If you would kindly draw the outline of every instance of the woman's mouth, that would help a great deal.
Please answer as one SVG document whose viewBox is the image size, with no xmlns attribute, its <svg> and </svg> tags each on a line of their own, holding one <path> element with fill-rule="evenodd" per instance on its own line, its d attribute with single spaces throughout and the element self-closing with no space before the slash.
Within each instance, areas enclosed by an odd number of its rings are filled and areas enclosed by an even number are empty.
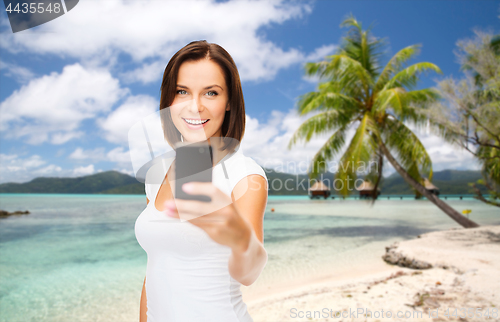
<svg viewBox="0 0 500 322">
<path fill-rule="evenodd" d="M 194 130 L 198 129 L 202 129 L 208 122 L 210 119 L 190 119 L 182 118 L 189 129 L 193 129 Z"/>
</svg>

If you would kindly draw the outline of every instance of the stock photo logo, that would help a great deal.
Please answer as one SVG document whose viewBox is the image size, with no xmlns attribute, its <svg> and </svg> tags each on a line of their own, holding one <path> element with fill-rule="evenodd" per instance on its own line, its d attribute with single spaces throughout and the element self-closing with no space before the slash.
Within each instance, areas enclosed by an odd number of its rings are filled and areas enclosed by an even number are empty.
<svg viewBox="0 0 500 322">
<path fill-rule="evenodd" d="M 79 0 L 41 0 L 43 1 L 29 0 L 25 1 L 21 0 L 14 1 L 8 0 L 4 0 L 4 3 L 11 27 L 13 33 L 19 32 L 25 30 L 35 27 L 55 19 L 63 15 L 73 9 L 78 4 Z"/>
</svg>

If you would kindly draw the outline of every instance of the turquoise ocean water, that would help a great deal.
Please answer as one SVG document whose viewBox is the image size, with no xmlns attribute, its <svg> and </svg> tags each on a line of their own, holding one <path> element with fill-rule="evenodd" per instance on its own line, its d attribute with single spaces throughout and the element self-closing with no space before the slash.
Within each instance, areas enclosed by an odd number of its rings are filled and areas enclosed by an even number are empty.
<svg viewBox="0 0 500 322">
<path fill-rule="evenodd" d="M 10 322 L 45 321 L 55 322 L 84 321 L 138 321 L 140 297 L 146 269 L 146 254 L 135 240 L 134 229 L 135 221 L 146 205 L 145 196 L 102 195 L 0 194 L 0 210 L 29 210 L 31 214 L 0 219 L 0 321 Z M 258 282 L 262 284 L 277 280 L 286 282 L 320 270 L 349 257 L 371 244 L 388 244 L 396 240 L 408 239 L 429 231 L 459 227 L 435 206 L 426 200 L 392 198 L 388 200 L 383 197 L 372 206 L 370 202 L 351 199 L 309 200 L 308 196 L 292 197 L 270 196 L 264 219 L 264 243 L 269 256 L 267 265 Z M 471 209 L 470 218 L 482 225 L 500 224 L 500 211 L 495 207 L 489 206 L 470 198 L 448 198 L 447 202 L 457 210 Z"/>
</svg>

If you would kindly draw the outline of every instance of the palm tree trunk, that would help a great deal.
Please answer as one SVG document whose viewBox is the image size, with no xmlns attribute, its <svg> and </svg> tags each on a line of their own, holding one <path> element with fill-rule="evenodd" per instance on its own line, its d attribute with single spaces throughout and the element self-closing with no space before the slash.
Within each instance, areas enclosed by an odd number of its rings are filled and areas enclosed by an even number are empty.
<svg viewBox="0 0 500 322">
<path fill-rule="evenodd" d="M 402 168 L 392 155 L 388 149 L 382 141 L 379 141 L 380 148 L 388 160 L 405 181 L 418 191 L 418 192 L 424 196 L 464 228 L 470 228 L 479 227 L 479 225 L 473 221 L 464 216 L 451 207 L 446 203 L 433 194 L 426 190 L 424 186 L 411 177 L 406 170 Z"/>
<path fill-rule="evenodd" d="M 374 188 L 372 192 L 372 205 L 374 204 L 376 199 L 378 199 L 378 187 L 380 183 L 382 177 L 383 167 L 383 153 L 382 153 L 379 148 L 378 157 L 379 155 L 379 163 L 378 174 L 376 182 Z"/>
</svg>

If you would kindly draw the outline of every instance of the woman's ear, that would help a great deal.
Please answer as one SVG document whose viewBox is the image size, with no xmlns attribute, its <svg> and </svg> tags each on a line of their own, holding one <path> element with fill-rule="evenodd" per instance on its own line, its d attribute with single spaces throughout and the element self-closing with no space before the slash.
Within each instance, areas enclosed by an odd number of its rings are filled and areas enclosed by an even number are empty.
<svg viewBox="0 0 500 322">
<path fill-rule="evenodd" d="M 229 102 L 226 107 L 226 111 L 230 111 L 230 107 Z"/>
</svg>

